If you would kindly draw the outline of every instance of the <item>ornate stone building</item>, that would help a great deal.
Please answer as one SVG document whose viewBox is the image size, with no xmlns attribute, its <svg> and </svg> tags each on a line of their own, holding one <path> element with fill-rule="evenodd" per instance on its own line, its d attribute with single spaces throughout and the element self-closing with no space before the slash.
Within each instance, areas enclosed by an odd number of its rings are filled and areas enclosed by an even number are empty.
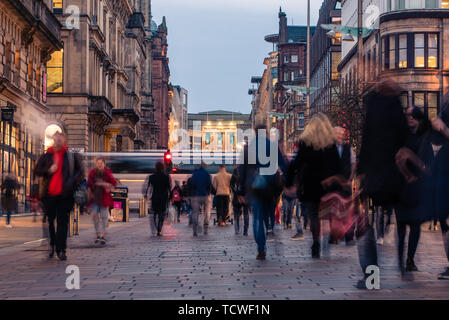
<svg viewBox="0 0 449 320">
<path fill-rule="evenodd" d="M 449 48 L 449 5 L 447 1 L 438 0 L 432 1 L 400 1 L 364 0 L 363 7 L 373 4 L 379 5 L 381 13 L 373 28 L 372 33 L 364 38 L 362 71 L 357 61 L 357 53 L 358 47 L 356 41 L 346 44 L 343 53 L 342 61 L 339 66 L 342 96 L 349 95 L 356 90 L 358 81 L 362 81 L 363 95 L 376 85 L 383 76 L 392 76 L 402 89 L 401 100 L 404 108 L 411 106 L 421 107 L 430 118 L 434 118 L 444 104 L 449 103 L 449 61 L 445 55 Z M 357 22 L 350 19 L 356 9 L 355 0 L 347 0 L 342 2 L 342 24 L 352 26 Z"/>
<path fill-rule="evenodd" d="M 152 20 L 150 0 L 70 0 L 66 1 L 53 1 L 54 12 L 63 26 L 62 31 L 63 49 L 53 54 L 49 66 L 48 76 L 49 82 L 49 114 L 53 123 L 65 128 L 69 137 L 69 142 L 72 147 L 88 151 L 128 151 L 138 149 L 156 149 L 156 127 L 160 128 L 159 136 L 168 137 L 168 125 L 159 118 L 162 113 L 159 105 L 155 107 L 153 100 L 153 86 L 159 89 L 160 83 L 153 75 L 153 48 L 166 58 L 166 30 L 165 17 L 162 25 L 158 28 Z M 79 25 L 74 26 L 66 22 L 73 7 L 79 8 Z M 168 102 L 168 89 L 163 95 L 157 94 L 157 101 Z M 158 48 L 164 48 L 162 53 Z M 163 109 L 165 113 L 169 107 Z"/>
<path fill-rule="evenodd" d="M 167 35 L 168 31 L 165 17 L 163 17 L 162 24 L 158 26 L 157 31 L 153 33 L 152 72 L 152 91 L 154 107 L 154 124 L 151 129 L 152 136 L 155 137 L 156 147 L 158 149 L 168 149 L 169 134 L 168 129 L 170 114 L 169 87 L 169 78 L 170 76 L 169 61 L 167 54 L 168 45 L 167 40 Z"/>
<path fill-rule="evenodd" d="M 295 143 L 298 139 L 300 134 L 304 128 L 306 101 L 303 94 L 297 91 L 293 91 L 286 88 L 286 86 L 292 86 L 302 88 L 306 88 L 306 71 L 307 27 L 303 26 L 287 25 L 287 14 L 280 9 L 278 16 L 279 20 L 279 33 L 266 36 L 265 40 L 271 43 L 276 47 L 270 55 L 271 61 L 277 61 L 277 68 L 272 68 L 273 72 L 271 77 L 273 81 L 270 85 L 272 88 L 272 111 L 283 116 L 281 117 L 272 117 L 272 126 L 279 130 L 280 142 L 280 147 L 283 152 L 287 153 L 291 153 L 295 151 Z M 311 26 L 310 31 L 312 36 L 316 28 Z M 264 64 L 271 64 L 268 60 Z"/>
<path fill-rule="evenodd" d="M 1 0 L 0 5 L 0 102 L 1 112 L 0 135 L 0 169 L 2 174 L 11 172 L 16 175 L 22 187 L 19 192 L 19 210 L 29 207 L 29 198 L 32 181 L 32 170 L 38 157 L 43 152 L 44 136 L 46 120 L 45 115 L 48 110 L 46 103 L 46 64 L 53 52 L 62 48 L 60 24 L 51 11 L 51 1 L 33 0 Z"/>
</svg>

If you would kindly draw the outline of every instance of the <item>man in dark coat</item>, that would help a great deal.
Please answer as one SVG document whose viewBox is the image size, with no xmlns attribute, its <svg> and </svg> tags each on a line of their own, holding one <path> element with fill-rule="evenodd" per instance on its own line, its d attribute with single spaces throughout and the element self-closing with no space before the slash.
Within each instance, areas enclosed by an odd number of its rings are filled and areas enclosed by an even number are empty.
<svg viewBox="0 0 449 320">
<path fill-rule="evenodd" d="M 66 251 L 69 221 L 70 213 L 74 206 L 74 192 L 77 187 L 83 178 L 84 170 L 82 161 L 79 155 L 68 151 L 68 147 L 65 134 L 58 131 L 53 137 L 54 143 L 39 160 L 35 169 L 35 175 L 43 177 L 44 184 L 43 193 L 41 196 L 45 212 L 48 218 L 51 250 L 48 256 L 53 257 L 55 249 L 59 260 L 67 260 Z M 57 230 L 55 231 L 54 220 L 57 219 Z"/>
<path fill-rule="evenodd" d="M 156 173 L 148 177 L 145 184 L 146 188 L 144 191 L 144 195 L 145 199 L 151 186 L 152 189 L 151 204 L 153 215 L 154 223 L 157 229 L 157 236 L 162 236 L 162 230 L 165 217 L 168 205 L 169 200 L 171 196 L 171 185 L 169 176 L 164 172 L 164 166 L 162 162 L 158 162 L 156 165 Z"/>
<path fill-rule="evenodd" d="M 239 166 L 234 169 L 231 179 L 230 184 L 233 196 L 232 201 L 234 215 L 234 219 L 235 233 L 238 234 L 240 233 L 240 218 L 243 214 L 244 227 L 243 228 L 243 235 L 246 236 L 248 235 L 249 223 L 249 209 L 245 199 L 245 194 L 244 190 L 241 190 L 240 180 L 241 172 L 244 166 Z"/>
<path fill-rule="evenodd" d="M 443 240 L 447 258 L 448 260 L 448 266 L 445 271 L 439 274 L 439 279 L 449 280 L 449 225 L 448 227 L 449 211 L 449 163 L 449 105 L 445 105 L 441 113 L 440 117 L 432 122 L 432 126 L 435 132 L 439 134 L 435 140 L 441 140 L 442 144 L 434 163 L 432 177 L 434 178 L 435 186 L 434 201 L 435 199 L 435 214 L 439 219 L 443 236 Z M 438 148 L 434 148 L 435 151 Z"/>
<path fill-rule="evenodd" d="M 17 198 L 15 192 L 19 189 L 19 185 L 16 177 L 11 173 L 6 175 L 1 186 L 2 201 L 2 205 L 3 211 L 7 213 L 6 227 L 12 228 L 11 221 L 11 216 L 12 212 L 17 212 Z"/>
<path fill-rule="evenodd" d="M 375 206 L 388 206 L 395 205 L 399 202 L 403 187 L 403 179 L 396 165 L 396 156 L 398 152 L 406 143 L 408 129 L 399 98 L 399 87 L 390 79 L 383 79 L 376 91 L 371 92 L 364 100 L 366 115 L 362 136 L 362 141 L 359 160 L 357 167 L 358 179 L 361 183 L 362 195 L 361 193 L 362 209 L 358 216 L 356 236 L 358 240 L 358 246 L 359 258 L 364 278 L 357 283 L 358 288 L 365 289 L 367 276 L 366 272 L 368 267 L 378 265 L 376 243 L 373 226 L 369 218 L 368 203 L 370 197 Z"/>
</svg>

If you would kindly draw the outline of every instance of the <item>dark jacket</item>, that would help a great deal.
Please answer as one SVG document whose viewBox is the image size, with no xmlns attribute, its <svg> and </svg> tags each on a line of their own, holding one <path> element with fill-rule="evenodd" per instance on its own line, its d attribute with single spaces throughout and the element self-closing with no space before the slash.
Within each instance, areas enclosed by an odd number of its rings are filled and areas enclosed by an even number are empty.
<svg viewBox="0 0 449 320">
<path fill-rule="evenodd" d="M 418 180 L 412 183 L 406 184 L 402 196 L 400 205 L 398 206 L 397 215 L 398 221 L 406 223 L 418 223 L 428 221 L 440 217 L 447 218 L 449 211 L 449 203 L 448 199 L 449 191 L 449 141 L 446 141 L 435 157 L 431 142 L 431 137 L 432 133 L 430 130 L 420 138 L 419 149 L 415 151 L 420 159 L 425 163 L 426 171 L 418 175 Z M 416 139 L 412 142 L 416 143 Z"/>
<path fill-rule="evenodd" d="M 248 197 L 257 199 L 267 205 L 272 205 L 278 201 L 283 189 L 284 177 L 279 173 L 278 168 L 285 174 L 287 173 L 288 166 L 286 161 L 279 148 L 277 148 L 277 167 L 275 168 L 277 172 L 271 175 L 263 175 L 259 173 L 262 168 L 268 168 L 273 163 L 262 164 L 258 156 L 259 154 L 259 145 L 257 137 L 250 142 L 250 145 L 245 147 L 244 154 L 244 161 L 240 175 L 240 188 Z M 271 144 L 272 142 L 266 137 L 265 144 L 266 148 L 265 155 L 270 155 Z M 255 152 L 255 163 L 251 163 L 249 155 L 249 152 Z M 270 161 L 274 159 L 271 154 Z"/>
<path fill-rule="evenodd" d="M 72 153 L 73 157 L 73 172 L 70 172 L 69 155 L 70 152 L 66 152 L 64 155 L 63 168 L 62 167 L 63 183 L 63 190 L 61 196 L 73 202 L 74 200 L 74 192 L 77 187 L 83 179 L 84 173 L 84 169 L 83 162 L 79 154 L 75 153 Z M 38 176 L 43 177 L 44 191 L 42 196 L 43 198 L 47 197 L 49 180 L 50 182 L 52 175 L 48 172 L 53 163 L 53 155 L 47 152 L 41 156 L 35 168 L 35 175 Z"/>
<path fill-rule="evenodd" d="M 341 170 L 340 165 L 340 159 L 338 155 L 338 151 L 334 144 L 325 149 L 319 150 L 314 150 L 312 146 L 307 146 L 304 142 L 300 142 L 297 155 L 290 165 L 287 175 L 287 187 L 292 186 L 298 175 L 301 174 L 298 190 L 302 190 L 299 196 L 302 201 L 319 203 L 325 192 L 322 185 L 322 181 L 332 176 L 340 174 Z"/>
<path fill-rule="evenodd" d="M 164 212 L 167 208 L 169 200 L 171 196 L 171 186 L 170 179 L 168 175 L 164 173 L 155 173 L 147 178 L 146 188 L 145 195 L 147 194 L 149 188 L 152 187 L 152 195 L 151 200 L 152 210 L 156 212 Z"/>
<path fill-rule="evenodd" d="M 17 211 L 17 198 L 15 194 L 15 191 L 19 189 L 19 185 L 16 179 L 14 178 L 6 177 L 1 186 L 2 196 L 2 204 L 3 210 L 8 212 Z"/>
<path fill-rule="evenodd" d="M 239 201 L 239 196 L 244 197 L 245 196 L 245 192 L 241 188 L 240 180 L 241 172 L 243 168 L 243 166 L 238 166 L 238 167 L 234 169 L 231 179 L 230 183 L 230 187 L 232 192 L 233 197 L 232 200 L 232 204 L 234 207 L 238 207 L 243 204 Z"/>
<path fill-rule="evenodd" d="M 366 118 L 362 135 L 362 141 L 357 170 L 358 175 L 365 175 L 362 185 L 363 193 L 372 198 L 374 205 L 386 206 L 398 203 L 404 186 L 403 179 L 396 165 L 395 157 L 397 153 L 406 143 L 408 132 L 408 128 L 401 104 L 398 96 L 386 96 L 376 93 L 370 93 L 365 100 Z"/>
<path fill-rule="evenodd" d="M 204 167 L 200 167 L 200 168 L 194 171 L 191 178 L 188 183 L 189 187 L 190 196 L 207 196 L 211 194 L 212 188 L 212 184 L 211 175 L 206 171 Z"/>
</svg>

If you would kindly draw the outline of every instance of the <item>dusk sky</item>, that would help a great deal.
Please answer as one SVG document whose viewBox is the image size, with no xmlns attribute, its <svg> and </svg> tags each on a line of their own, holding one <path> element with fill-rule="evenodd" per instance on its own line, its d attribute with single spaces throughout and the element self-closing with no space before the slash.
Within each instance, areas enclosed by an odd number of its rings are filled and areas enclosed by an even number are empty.
<svg viewBox="0 0 449 320">
<path fill-rule="evenodd" d="M 220 109 L 245 113 L 249 113 L 251 108 L 250 104 L 251 98 L 248 94 L 248 90 L 251 86 L 250 80 L 251 76 L 261 76 L 264 69 L 263 60 L 272 49 L 272 45 L 264 41 L 264 36 L 278 32 L 278 17 L 279 5 L 286 12 L 289 24 L 306 25 L 307 0 L 152 0 L 153 18 L 157 24 L 161 24 L 162 16 L 166 16 L 168 28 L 168 53 L 170 60 L 171 80 L 172 84 L 181 86 L 189 91 L 189 112 L 194 113 Z M 316 26 L 321 0 L 311 0 L 311 26 Z"/>
</svg>

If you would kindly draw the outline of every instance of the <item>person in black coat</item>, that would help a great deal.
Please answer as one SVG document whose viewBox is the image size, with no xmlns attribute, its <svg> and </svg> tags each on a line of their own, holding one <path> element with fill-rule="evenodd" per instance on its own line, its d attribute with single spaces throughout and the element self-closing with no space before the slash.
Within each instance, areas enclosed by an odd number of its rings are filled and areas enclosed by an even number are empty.
<svg viewBox="0 0 449 320">
<path fill-rule="evenodd" d="M 400 200 L 404 184 L 404 180 L 396 165 L 396 155 L 406 142 L 408 133 L 408 128 L 399 97 L 400 89 L 392 79 L 384 77 L 375 90 L 371 92 L 364 98 L 365 120 L 362 135 L 362 140 L 357 169 L 357 179 L 361 192 L 360 198 L 362 211 L 358 213 L 356 236 L 358 240 L 358 252 L 364 278 L 357 283 L 357 288 L 366 289 L 366 280 L 368 276 L 366 273 L 368 266 L 378 266 L 376 243 L 373 226 L 369 216 L 368 204 L 370 197 L 375 206 L 396 206 Z"/>
<path fill-rule="evenodd" d="M 159 162 L 156 165 L 156 173 L 152 175 L 147 178 L 146 187 L 144 191 L 144 196 L 147 197 L 148 190 L 152 187 L 151 206 L 153 213 L 154 217 L 153 217 L 155 226 L 157 227 L 157 236 L 162 236 L 162 230 L 165 217 L 169 201 L 171 197 L 171 185 L 169 176 L 164 172 L 164 167 L 163 163 Z"/>
<path fill-rule="evenodd" d="M 434 190 L 435 216 L 439 218 L 441 228 L 443 236 L 443 242 L 448 262 L 448 266 L 445 271 L 439 274 L 438 279 L 449 280 L 449 228 L 448 224 L 449 212 L 449 149 L 449 104 L 446 104 L 443 109 L 439 117 L 432 122 L 432 127 L 436 134 L 434 134 L 433 143 L 437 148 L 433 147 L 435 152 L 439 147 L 440 149 L 436 156 L 435 161 L 432 167 L 432 175 L 434 183 Z M 435 145 L 441 143 L 440 147 Z"/>
<path fill-rule="evenodd" d="M 83 162 L 79 154 L 70 151 L 66 142 L 66 136 L 64 132 L 57 131 L 53 137 L 54 143 L 39 159 L 34 172 L 36 176 L 42 177 L 43 183 L 42 193 L 40 195 L 48 221 L 50 238 L 50 247 L 49 258 L 53 257 L 56 250 L 58 258 L 63 261 L 67 259 L 66 252 L 70 213 L 75 204 L 74 193 L 84 177 L 84 167 Z M 57 230 L 54 224 L 55 219 L 57 222 Z"/>
<path fill-rule="evenodd" d="M 300 138 L 298 152 L 295 159 L 292 162 L 289 167 L 286 179 L 286 187 L 292 186 L 298 175 L 301 174 L 300 185 L 297 190 L 301 190 L 301 198 L 303 202 L 304 208 L 310 220 L 310 225 L 313 237 L 312 254 L 313 258 L 320 258 L 320 222 L 318 212 L 321 199 L 325 192 L 322 182 L 332 176 L 338 175 L 339 171 L 339 164 L 338 151 L 336 150 L 334 130 L 328 118 L 324 114 L 320 113 L 312 117 L 312 118 Z"/>
<path fill-rule="evenodd" d="M 230 187 L 232 191 L 232 201 L 234 216 L 234 221 L 235 233 L 237 236 L 240 232 L 240 218 L 243 214 L 244 225 L 243 230 L 243 235 L 246 236 L 248 235 L 249 223 L 249 209 L 245 199 L 245 194 L 244 190 L 241 190 L 240 180 L 241 172 L 244 166 L 239 166 L 234 169 L 231 179 L 230 183 Z"/>
<path fill-rule="evenodd" d="M 400 270 L 404 272 L 403 263 L 403 258 L 406 232 L 406 226 L 408 225 L 410 229 L 408 244 L 408 250 L 405 271 L 417 271 L 414 258 L 419 242 L 421 230 L 421 224 L 426 221 L 432 219 L 432 210 L 428 207 L 431 203 L 432 184 L 426 175 L 422 175 L 419 168 L 407 161 L 408 170 L 417 177 L 415 181 L 406 184 L 400 202 L 396 208 L 396 212 L 398 239 L 398 254 Z M 428 138 L 430 133 L 430 123 L 426 118 L 424 112 L 417 107 L 407 109 L 406 115 L 410 132 L 405 146 L 410 149 L 421 160 L 423 164 L 431 165 L 433 161 L 433 152 Z"/>
<path fill-rule="evenodd" d="M 2 207 L 3 211 L 7 213 L 6 227 L 11 228 L 11 216 L 12 212 L 17 212 L 17 201 L 16 192 L 19 188 L 19 184 L 16 177 L 12 173 L 8 173 L 4 179 L 1 187 L 2 203 Z"/>
</svg>

